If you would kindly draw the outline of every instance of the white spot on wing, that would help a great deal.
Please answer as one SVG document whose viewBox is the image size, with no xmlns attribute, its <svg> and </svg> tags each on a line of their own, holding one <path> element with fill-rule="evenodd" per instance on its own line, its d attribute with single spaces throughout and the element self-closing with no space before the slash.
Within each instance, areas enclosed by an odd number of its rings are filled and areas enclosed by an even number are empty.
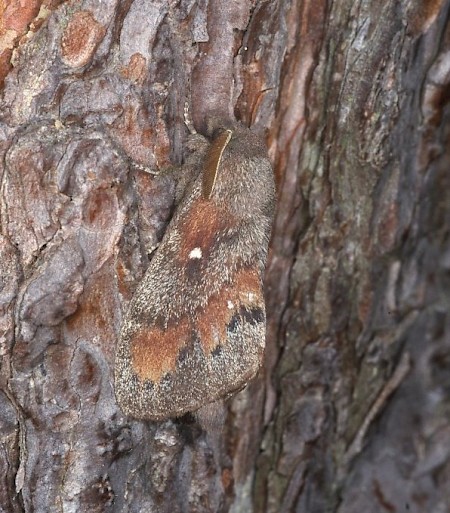
<svg viewBox="0 0 450 513">
<path fill-rule="evenodd" d="M 202 252 L 200 247 L 195 247 L 189 254 L 189 258 L 192 259 L 201 259 L 202 257 Z"/>
<path fill-rule="evenodd" d="M 228 310 L 229 308 L 230 310 L 234 308 L 234 305 L 232 301 L 228 300 L 227 303 Z"/>
</svg>

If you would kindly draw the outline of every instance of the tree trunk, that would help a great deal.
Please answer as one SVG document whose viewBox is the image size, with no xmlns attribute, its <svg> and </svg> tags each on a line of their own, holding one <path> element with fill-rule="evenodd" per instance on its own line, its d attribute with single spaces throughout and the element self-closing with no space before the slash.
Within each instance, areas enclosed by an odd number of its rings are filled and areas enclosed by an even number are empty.
<svg viewBox="0 0 450 513">
<path fill-rule="evenodd" d="M 1 111 L 0 368 L 0 511 L 5 512 L 232 512 L 259 513 L 446 512 L 450 501 L 450 316 L 450 65 L 449 1 L 243 1 L 175 2 L 140 0 L 77 2 L 12 0 L 2 6 L 0 74 L 4 81 Z M 123 314 L 171 215 L 174 184 L 169 172 L 156 179 L 152 173 L 182 162 L 186 138 L 185 103 L 197 129 L 203 132 L 209 116 L 238 119 L 265 133 L 278 187 L 278 205 L 266 275 L 267 339 L 265 367 L 255 381 L 201 422 L 194 418 L 151 423 L 126 418 L 117 407 L 113 389 L 114 350 Z"/>
</svg>

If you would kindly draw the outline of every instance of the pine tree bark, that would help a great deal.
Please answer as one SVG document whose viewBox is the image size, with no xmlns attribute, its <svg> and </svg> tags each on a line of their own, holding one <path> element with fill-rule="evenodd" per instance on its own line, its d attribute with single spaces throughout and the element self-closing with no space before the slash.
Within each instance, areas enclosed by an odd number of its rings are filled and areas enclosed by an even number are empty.
<svg viewBox="0 0 450 513">
<path fill-rule="evenodd" d="M 2 4 L 0 71 L 3 84 L 0 127 L 0 343 L 0 512 L 247 512 L 261 513 L 444 512 L 450 503 L 450 378 L 450 145 L 450 48 L 449 1 L 242 1 L 176 2 L 133 0 L 77 3 L 37 0 L 26 4 L 13 1 Z M 171 215 L 174 182 L 169 172 L 155 179 L 153 173 L 182 162 L 187 131 L 184 120 L 186 103 L 197 130 L 203 131 L 209 116 L 234 117 L 265 133 L 278 185 L 278 206 L 266 276 L 268 326 L 265 368 L 250 385 L 203 422 L 185 419 L 150 424 L 125 417 L 116 406 L 113 389 L 114 350 L 122 316 Z"/>
</svg>

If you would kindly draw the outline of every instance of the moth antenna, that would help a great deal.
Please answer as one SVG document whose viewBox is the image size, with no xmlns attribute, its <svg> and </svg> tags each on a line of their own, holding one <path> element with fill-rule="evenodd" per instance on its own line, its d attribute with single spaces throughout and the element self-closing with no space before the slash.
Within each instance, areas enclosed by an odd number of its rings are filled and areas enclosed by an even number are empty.
<svg viewBox="0 0 450 513">
<path fill-rule="evenodd" d="M 212 195 L 216 181 L 223 153 L 232 136 L 232 131 L 228 129 L 221 132 L 214 140 L 211 144 L 206 156 L 202 180 L 202 194 L 205 199 L 210 199 Z"/>
</svg>

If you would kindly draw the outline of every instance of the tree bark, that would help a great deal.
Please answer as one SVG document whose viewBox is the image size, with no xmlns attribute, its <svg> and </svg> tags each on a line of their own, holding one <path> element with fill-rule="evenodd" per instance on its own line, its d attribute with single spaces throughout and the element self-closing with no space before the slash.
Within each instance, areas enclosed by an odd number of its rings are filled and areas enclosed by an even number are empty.
<svg viewBox="0 0 450 513">
<path fill-rule="evenodd" d="M 450 94 L 450 1 L 238 1 L 180 2 L 121 0 L 68 2 L 37 0 L 25 6 L 14 0 L 2 6 L 0 77 L 4 82 L 1 107 L 0 262 L 0 512 L 247 512 L 261 513 L 444 512 L 450 503 L 450 314 Z M 154 178 L 154 172 L 182 163 L 187 132 L 184 120 L 186 103 L 196 128 L 204 132 L 209 117 L 236 118 L 265 134 L 277 181 L 278 203 L 265 282 L 268 319 L 266 362 L 258 378 L 231 400 L 199 418 L 150 423 L 126 418 L 116 405 L 113 388 L 114 350 L 122 315 L 171 216 L 174 183 L 170 172 Z"/>
</svg>

